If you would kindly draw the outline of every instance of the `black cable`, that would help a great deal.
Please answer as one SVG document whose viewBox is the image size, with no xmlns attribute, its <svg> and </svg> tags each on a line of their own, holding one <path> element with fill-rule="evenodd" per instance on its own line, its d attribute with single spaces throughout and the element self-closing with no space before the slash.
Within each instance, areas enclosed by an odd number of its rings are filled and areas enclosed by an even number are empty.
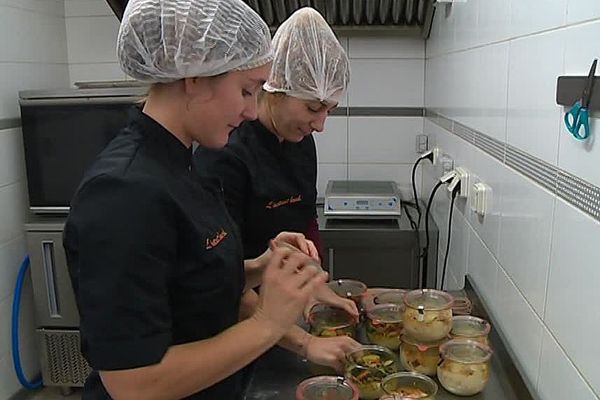
<svg viewBox="0 0 600 400">
<path fill-rule="evenodd" d="M 418 215 L 418 226 L 420 226 L 420 223 L 422 215 L 419 205 L 418 197 L 416 187 L 416 170 L 418 165 L 421 161 L 425 159 L 425 157 L 421 157 L 417 159 L 417 160 L 414 164 L 412 169 L 411 178 L 413 193 L 413 198 L 416 208 Z"/>
<path fill-rule="evenodd" d="M 455 200 L 459 191 L 456 187 L 452 194 L 449 212 L 448 227 L 448 233 L 447 244 L 444 259 L 441 282 L 440 290 L 444 290 L 445 277 L 446 273 L 448 258 L 451 240 L 451 234 L 452 220 L 454 205 Z"/>
<path fill-rule="evenodd" d="M 412 216 L 409 212 L 407 206 L 408 205 L 406 202 L 402 201 L 401 204 L 402 207 L 409 220 L 409 222 L 411 226 L 412 229 L 416 231 L 418 230 L 418 227 L 414 220 Z"/>
<path fill-rule="evenodd" d="M 427 206 L 425 216 L 425 223 L 426 243 L 424 248 L 423 261 L 423 271 L 421 279 L 421 288 L 427 288 L 428 259 L 428 253 L 430 241 L 429 234 L 429 217 L 431 206 L 433 202 L 434 197 L 437 191 L 445 182 L 439 181 L 434 187 L 430 195 Z M 436 283 L 434 287 L 437 287 L 437 275 L 436 278 Z"/>
</svg>

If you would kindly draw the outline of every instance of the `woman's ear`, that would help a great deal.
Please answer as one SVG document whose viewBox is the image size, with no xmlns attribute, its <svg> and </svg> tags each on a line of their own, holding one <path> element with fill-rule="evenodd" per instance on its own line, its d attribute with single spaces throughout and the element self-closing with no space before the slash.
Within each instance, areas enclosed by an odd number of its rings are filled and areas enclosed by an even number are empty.
<svg viewBox="0 0 600 400">
<path fill-rule="evenodd" d="M 183 83 L 185 95 L 192 101 L 195 102 L 205 102 L 209 100 L 213 97 L 213 90 L 212 86 L 209 81 L 212 77 L 195 77 L 191 78 L 184 78 Z"/>
</svg>

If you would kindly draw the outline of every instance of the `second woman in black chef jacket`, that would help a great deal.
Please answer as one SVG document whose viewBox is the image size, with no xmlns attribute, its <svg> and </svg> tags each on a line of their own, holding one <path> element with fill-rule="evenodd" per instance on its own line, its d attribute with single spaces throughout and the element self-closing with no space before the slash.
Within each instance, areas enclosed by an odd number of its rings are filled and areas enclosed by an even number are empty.
<svg viewBox="0 0 600 400">
<path fill-rule="evenodd" d="M 270 238 L 282 231 L 302 232 L 315 243 L 320 254 L 321 250 L 316 211 L 317 157 L 313 132 L 322 132 L 327 116 L 345 94 L 349 80 L 349 61 L 343 48 L 322 16 L 314 9 L 307 7 L 294 12 L 280 27 L 273 38 L 274 61 L 270 75 L 259 98 L 258 120 L 245 122 L 231 134 L 229 142 L 223 150 L 217 152 L 199 148 L 196 152 L 195 161 L 202 169 L 222 179 L 227 207 L 241 230 L 245 257 L 255 257 L 264 251 Z M 318 300 L 335 303 L 355 313 L 351 302 L 339 302 L 332 294 L 323 290 Z"/>
</svg>

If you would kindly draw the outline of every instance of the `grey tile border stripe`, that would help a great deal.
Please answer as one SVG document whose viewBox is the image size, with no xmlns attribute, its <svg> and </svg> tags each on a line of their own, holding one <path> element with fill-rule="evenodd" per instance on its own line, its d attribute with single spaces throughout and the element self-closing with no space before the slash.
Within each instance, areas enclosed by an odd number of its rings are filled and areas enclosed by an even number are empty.
<svg viewBox="0 0 600 400">
<path fill-rule="evenodd" d="M 600 220 L 600 188 L 597 187 L 577 177 L 559 170 L 558 178 L 557 195 L 566 201 L 574 205 L 595 218 L 595 219 Z"/>
<path fill-rule="evenodd" d="M 4 119 L 0 119 L 0 130 L 9 129 L 21 126 L 21 122 L 20 118 L 6 118 Z"/>
<path fill-rule="evenodd" d="M 333 110 L 331 114 L 333 116 L 356 116 L 377 117 L 381 116 L 400 117 L 424 117 L 424 108 L 420 107 L 354 107 L 342 106 Z"/>
<path fill-rule="evenodd" d="M 442 115 L 430 109 L 425 109 L 425 116 L 432 122 L 475 146 L 487 154 L 534 181 L 541 186 L 582 211 L 600 222 L 600 188 L 574 175 L 511 145 L 502 142 L 483 133 L 465 126 Z"/>
</svg>

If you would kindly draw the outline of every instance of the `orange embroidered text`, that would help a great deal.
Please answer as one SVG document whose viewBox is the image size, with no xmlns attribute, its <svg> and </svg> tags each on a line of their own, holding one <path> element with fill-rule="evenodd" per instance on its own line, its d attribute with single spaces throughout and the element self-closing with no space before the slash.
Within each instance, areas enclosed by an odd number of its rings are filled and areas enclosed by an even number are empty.
<svg viewBox="0 0 600 400">
<path fill-rule="evenodd" d="M 216 234 L 214 238 L 210 239 L 206 238 L 206 249 L 209 250 L 214 248 L 220 244 L 225 238 L 228 234 L 224 229 L 220 229 L 222 230 Z"/>
<path fill-rule="evenodd" d="M 302 201 L 302 196 L 300 193 L 299 195 L 290 197 L 282 200 L 274 201 L 269 201 L 266 206 L 267 209 L 272 209 L 280 207 L 285 205 L 292 204 Z"/>
</svg>

